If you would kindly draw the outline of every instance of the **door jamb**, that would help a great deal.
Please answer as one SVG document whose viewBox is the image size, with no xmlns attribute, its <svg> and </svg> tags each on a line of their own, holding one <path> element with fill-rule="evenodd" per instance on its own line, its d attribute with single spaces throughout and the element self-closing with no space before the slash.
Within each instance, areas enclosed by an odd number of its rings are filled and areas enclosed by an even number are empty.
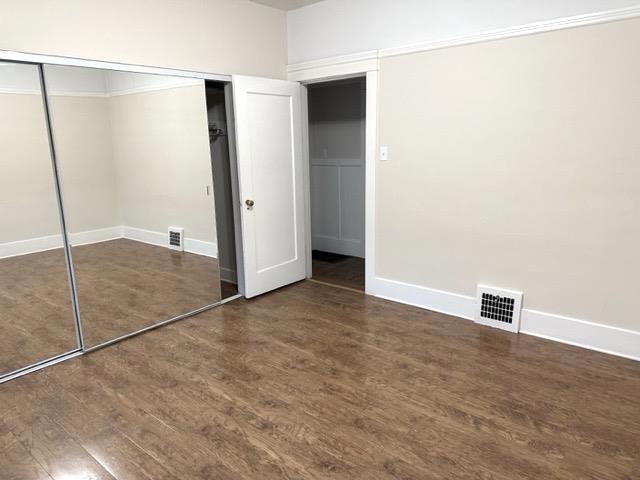
<svg viewBox="0 0 640 480">
<path fill-rule="evenodd" d="M 378 94 L 378 76 L 379 64 L 376 53 L 368 53 L 357 58 L 353 57 L 346 62 L 339 58 L 333 63 L 328 60 L 288 66 L 288 79 L 301 82 L 301 112 L 303 135 L 303 174 L 305 186 L 305 231 L 306 275 L 309 279 L 312 274 L 311 241 L 310 184 L 310 175 L 308 135 L 308 101 L 306 84 L 322 82 L 362 76 L 366 76 L 365 153 L 365 293 L 373 294 L 375 275 L 375 176 L 377 137 Z"/>
</svg>

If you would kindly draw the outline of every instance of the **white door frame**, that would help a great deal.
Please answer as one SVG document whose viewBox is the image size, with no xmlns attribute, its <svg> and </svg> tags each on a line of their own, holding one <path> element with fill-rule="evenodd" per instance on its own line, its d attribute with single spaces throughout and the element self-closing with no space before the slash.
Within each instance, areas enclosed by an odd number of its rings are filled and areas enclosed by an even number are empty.
<svg viewBox="0 0 640 480">
<path fill-rule="evenodd" d="M 305 84 L 309 84 L 362 76 L 366 76 L 365 161 L 365 293 L 373 294 L 375 275 L 375 172 L 377 153 L 378 75 L 379 65 L 377 52 L 367 52 L 363 54 L 351 55 L 293 65 L 288 66 L 288 79 L 303 83 L 301 100 L 303 132 L 303 148 L 305 195 L 305 244 L 307 260 L 306 267 L 307 279 L 312 276 L 312 264 L 310 192 L 310 166 L 308 138 L 308 99 Z"/>
</svg>

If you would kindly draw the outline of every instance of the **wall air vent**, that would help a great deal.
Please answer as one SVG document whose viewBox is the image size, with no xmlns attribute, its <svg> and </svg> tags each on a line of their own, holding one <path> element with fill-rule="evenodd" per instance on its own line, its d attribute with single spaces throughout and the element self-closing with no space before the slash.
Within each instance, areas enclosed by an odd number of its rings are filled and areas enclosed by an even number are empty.
<svg viewBox="0 0 640 480">
<path fill-rule="evenodd" d="M 516 333 L 519 331 L 520 323 L 522 299 L 522 292 L 495 288 L 483 285 L 478 285 L 477 292 L 477 300 L 475 316 L 476 323 L 498 328 Z"/>
<path fill-rule="evenodd" d="M 169 227 L 168 232 L 168 248 L 179 251 L 184 251 L 184 229 L 176 227 Z"/>
</svg>

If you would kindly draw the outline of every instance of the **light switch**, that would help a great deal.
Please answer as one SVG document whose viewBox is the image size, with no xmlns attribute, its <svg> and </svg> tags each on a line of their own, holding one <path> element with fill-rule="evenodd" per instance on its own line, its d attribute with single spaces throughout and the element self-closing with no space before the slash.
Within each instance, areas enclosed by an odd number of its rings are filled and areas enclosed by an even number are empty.
<svg viewBox="0 0 640 480">
<path fill-rule="evenodd" d="M 388 159 L 388 146 L 380 146 L 380 157 L 379 155 L 380 161 L 387 161 Z"/>
</svg>

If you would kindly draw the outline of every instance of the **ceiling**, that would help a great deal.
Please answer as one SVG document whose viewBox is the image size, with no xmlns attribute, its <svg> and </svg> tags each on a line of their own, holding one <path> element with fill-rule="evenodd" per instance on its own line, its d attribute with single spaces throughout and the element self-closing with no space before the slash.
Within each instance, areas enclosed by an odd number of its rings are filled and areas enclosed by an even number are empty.
<svg viewBox="0 0 640 480">
<path fill-rule="evenodd" d="M 305 6 L 322 1 L 323 0 L 250 0 L 256 3 L 267 5 L 278 9 L 285 10 L 291 10 Z"/>
</svg>

